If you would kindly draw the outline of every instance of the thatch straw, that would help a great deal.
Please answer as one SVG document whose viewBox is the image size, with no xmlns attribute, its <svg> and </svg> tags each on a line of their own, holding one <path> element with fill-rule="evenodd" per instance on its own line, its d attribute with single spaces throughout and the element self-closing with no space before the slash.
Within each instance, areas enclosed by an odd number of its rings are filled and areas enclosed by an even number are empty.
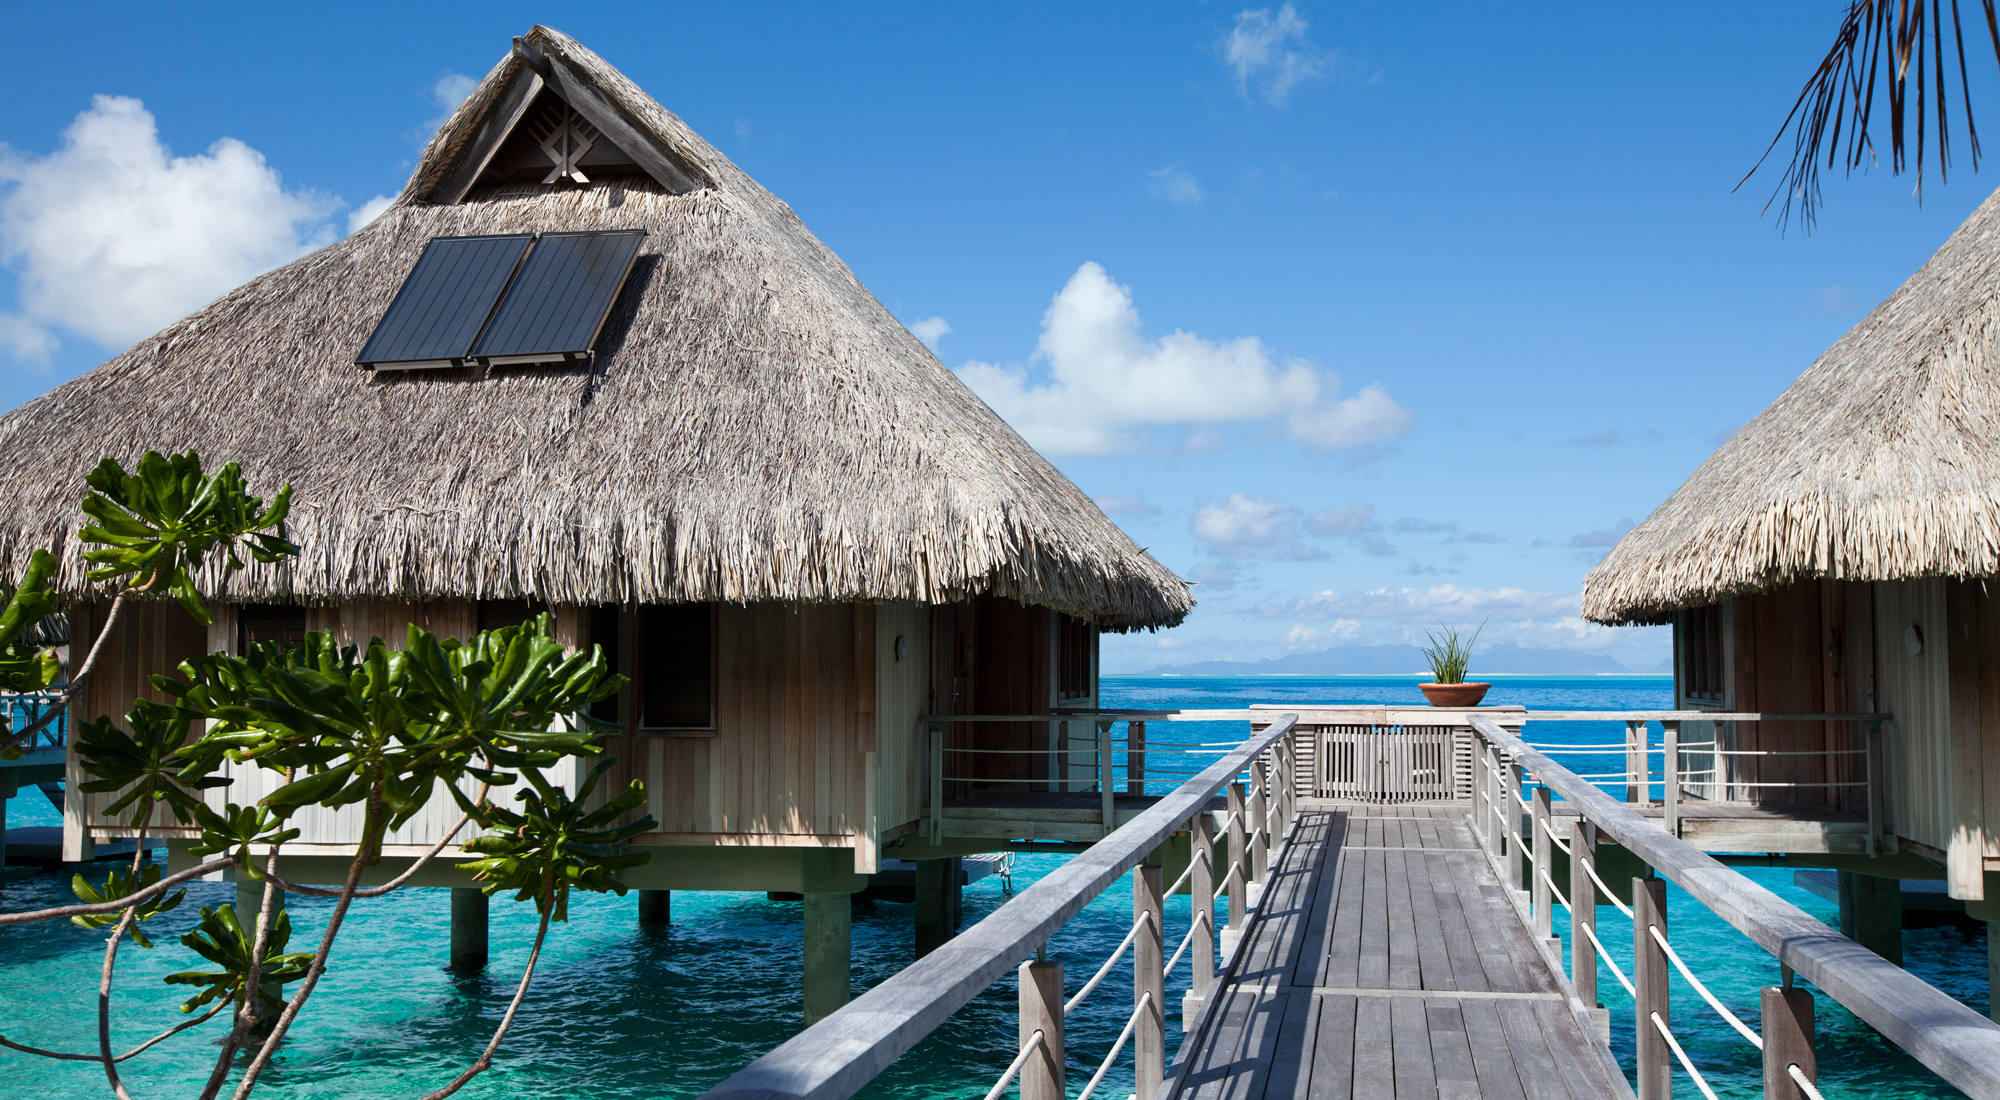
<svg viewBox="0 0 2000 1100">
<path fill-rule="evenodd" d="M 505 59 L 434 139 L 398 203 L 357 234 L 253 281 L 84 376 L 0 418 L 0 467 L 12 472 L 0 505 L 0 575 L 19 575 L 33 547 L 57 549 L 64 595 L 87 591 L 76 533 L 83 476 L 100 457 L 195 448 L 211 461 L 240 460 L 253 487 L 297 486 L 291 536 L 306 549 L 296 564 L 203 580 L 226 600 L 334 603 L 355 599 L 538 598 L 557 603 L 726 601 L 949 601 L 984 591 L 1062 610 L 1115 629 L 1174 625 L 1190 610 L 1189 587 L 1151 558 L 935 359 L 783 205 L 602 61 L 563 35 L 537 26 L 527 42 L 573 66 L 704 186 L 681 196 L 632 176 L 583 187 L 491 186 L 452 206 L 425 202 L 520 61 Z M 369 374 L 352 361 L 428 239 L 443 234 L 646 228 L 646 247 L 589 366 Z"/>
<path fill-rule="evenodd" d="M 1657 620 L 1666 612 L 1817 577 L 1867 581 L 1939 576 L 1982 577 L 2000 573 L 2000 254 L 2000 193 L 1995 193 L 1908 281 L 1827 351 L 1778 399 L 1709 458 L 1670 499 L 1619 543 L 1584 582 L 1583 617 L 1605 623 Z"/>
</svg>

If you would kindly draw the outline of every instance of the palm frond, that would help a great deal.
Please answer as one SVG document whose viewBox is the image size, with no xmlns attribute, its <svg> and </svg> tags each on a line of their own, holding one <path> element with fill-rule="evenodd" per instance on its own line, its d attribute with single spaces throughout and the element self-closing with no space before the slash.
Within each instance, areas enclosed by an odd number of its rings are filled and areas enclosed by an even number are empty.
<svg viewBox="0 0 2000 1100">
<path fill-rule="evenodd" d="M 1935 159 L 1940 182 L 1947 180 L 1952 157 L 1943 0 L 1852 0 L 1831 48 L 1807 82 L 1764 155 L 1737 186 L 1747 183 L 1791 134 L 1792 158 L 1764 210 L 1779 203 L 1778 226 L 1787 226 L 1795 205 L 1808 233 L 1813 229 L 1823 199 L 1819 172 L 1839 165 L 1845 173 L 1878 163 L 1871 128 L 1877 87 L 1884 88 L 1887 100 L 1891 173 L 1915 170 L 1917 198 L 1921 201 L 1932 112 L 1935 116 Z M 1959 0 L 1949 0 L 1949 17 L 1972 168 L 1977 171 L 1981 150 L 1971 104 Z M 1995 0 L 1981 0 L 1996 61 L 2000 61 L 2000 17 L 1996 17 Z"/>
</svg>

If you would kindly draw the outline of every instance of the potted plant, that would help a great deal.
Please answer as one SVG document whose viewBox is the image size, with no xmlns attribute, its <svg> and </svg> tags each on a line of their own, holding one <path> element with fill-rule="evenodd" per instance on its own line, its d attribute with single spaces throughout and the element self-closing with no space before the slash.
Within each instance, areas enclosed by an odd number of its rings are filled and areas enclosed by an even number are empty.
<svg viewBox="0 0 2000 1100">
<path fill-rule="evenodd" d="M 1461 640 L 1455 628 L 1440 625 L 1442 636 L 1426 632 L 1432 644 L 1422 650 L 1431 669 L 1434 682 L 1418 685 L 1431 705 L 1442 707 L 1472 707 L 1478 705 L 1491 686 L 1489 682 L 1465 682 L 1465 673 L 1472 645 L 1483 630 L 1484 621 L 1469 639 Z"/>
</svg>

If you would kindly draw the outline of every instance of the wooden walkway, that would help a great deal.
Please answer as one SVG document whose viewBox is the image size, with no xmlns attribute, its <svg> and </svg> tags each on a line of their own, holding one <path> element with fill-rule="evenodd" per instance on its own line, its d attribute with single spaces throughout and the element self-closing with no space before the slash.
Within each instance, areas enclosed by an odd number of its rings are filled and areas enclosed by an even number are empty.
<svg viewBox="0 0 2000 1100">
<path fill-rule="evenodd" d="M 1341 1100 L 1345 1098 L 1563 1100 L 1631 1095 L 1610 1081 L 1598 1041 L 1579 1025 L 1506 894 L 1475 845 L 1461 804 L 1301 809 L 1294 836 L 1238 952 L 1242 959 L 1169 1073 L 1170 1091 L 1186 1100 Z"/>
</svg>

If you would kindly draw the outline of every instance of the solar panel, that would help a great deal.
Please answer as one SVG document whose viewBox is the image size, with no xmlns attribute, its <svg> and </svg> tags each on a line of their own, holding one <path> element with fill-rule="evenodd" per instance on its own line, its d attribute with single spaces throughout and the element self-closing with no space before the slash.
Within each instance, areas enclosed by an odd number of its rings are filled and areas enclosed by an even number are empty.
<svg viewBox="0 0 2000 1100">
<path fill-rule="evenodd" d="M 572 360 L 587 356 L 635 261 L 645 230 L 542 234 L 502 300 L 471 354 L 491 366 Z"/>
<path fill-rule="evenodd" d="M 534 239 L 530 234 L 432 238 L 356 360 L 368 368 L 413 369 L 461 365 Z"/>
</svg>

